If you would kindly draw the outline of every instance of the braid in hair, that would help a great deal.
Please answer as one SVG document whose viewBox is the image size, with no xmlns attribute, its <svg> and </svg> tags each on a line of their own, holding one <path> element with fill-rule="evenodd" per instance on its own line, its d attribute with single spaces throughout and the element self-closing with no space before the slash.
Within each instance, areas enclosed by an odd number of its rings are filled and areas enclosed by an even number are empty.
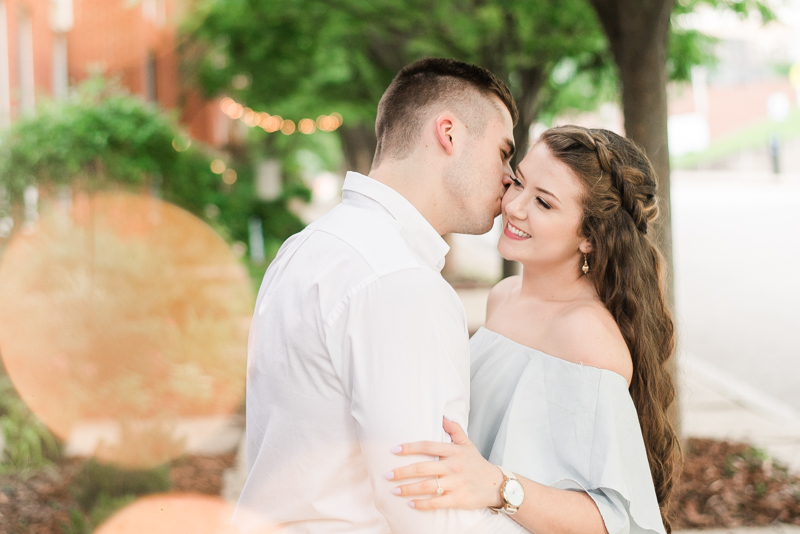
<svg viewBox="0 0 800 534">
<path fill-rule="evenodd" d="M 674 469 L 680 458 L 680 443 L 667 413 L 675 397 L 673 382 L 666 363 L 674 352 L 674 324 L 665 299 L 662 257 L 647 233 L 649 224 L 657 215 L 656 182 L 653 168 L 643 151 L 631 141 L 606 130 L 566 126 L 547 130 L 541 137 L 554 156 L 569 166 L 584 188 L 582 232 L 592 243 L 592 269 L 589 273 L 598 295 L 617 323 L 630 351 L 634 370 L 629 390 L 637 411 L 663 521 L 667 532 L 672 532 L 667 512 L 674 482 Z"/>
</svg>

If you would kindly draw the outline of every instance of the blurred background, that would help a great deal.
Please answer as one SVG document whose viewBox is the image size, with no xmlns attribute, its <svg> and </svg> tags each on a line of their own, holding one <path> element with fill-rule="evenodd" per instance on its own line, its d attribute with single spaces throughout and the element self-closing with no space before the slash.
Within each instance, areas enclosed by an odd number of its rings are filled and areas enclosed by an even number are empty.
<svg viewBox="0 0 800 534">
<path fill-rule="evenodd" d="M 375 146 L 374 117 L 381 95 L 399 69 L 422 56 L 453 57 L 485 66 L 507 82 L 520 107 L 521 119 L 515 130 L 519 159 L 546 127 L 571 123 L 625 133 L 643 146 L 659 172 L 662 214 L 657 239 L 670 266 L 668 284 L 679 329 L 676 377 L 679 395 L 675 419 L 683 431 L 686 460 L 674 505 L 677 526 L 689 529 L 800 524 L 800 276 L 800 2 L 796 0 L 429 0 L 0 0 L 0 531 L 9 533 L 174 532 L 178 525 L 194 532 L 232 532 L 227 519 L 244 481 L 243 419 L 247 334 L 259 281 L 283 241 L 338 204 L 346 170 L 368 172 Z M 484 236 L 452 235 L 444 274 L 463 298 L 471 332 L 481 326 L 489 287 L 518 268 L 497 254 L 498 226 Z"/>
</svg>

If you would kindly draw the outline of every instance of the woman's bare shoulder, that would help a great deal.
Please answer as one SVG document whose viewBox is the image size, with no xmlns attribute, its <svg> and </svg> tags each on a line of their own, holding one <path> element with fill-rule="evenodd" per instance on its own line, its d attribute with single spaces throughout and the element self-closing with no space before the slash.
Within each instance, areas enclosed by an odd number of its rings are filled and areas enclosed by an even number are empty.
<svg viewBox="0 0 800 534">
<path fill-rule="evenodd" d="M 582 301 L 564 310 L 553 324 L 553 338 L 560 350 L 558 356 L 569 361 L 612 371 L 624 377 L 629 384 L 632 378 L 633 368 L 630 352 L 624 339 L 612 315 L 602 304 L 596 301 Z"/>
<path fill-rule="evenodd" d="M 518 275 L 505 278 L 496 284 L 491 290 L 487 300 L 486 319 L 488 320 L 497 308 L 503 304 L 514 291 L 518 289 L 521 282 L 521 276 Z"/>
</svg>

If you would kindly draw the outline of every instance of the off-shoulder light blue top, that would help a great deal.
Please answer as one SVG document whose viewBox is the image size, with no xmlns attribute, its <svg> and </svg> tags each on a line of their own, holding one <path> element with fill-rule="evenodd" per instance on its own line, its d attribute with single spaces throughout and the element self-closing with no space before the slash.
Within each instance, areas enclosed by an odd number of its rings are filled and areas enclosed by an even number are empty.
<svg viewBox="0 0 800 534">
<path fill-rule="evenodd" d="M 611 371 L 568 362 L 515 342 L 495 332 L 481 328 L 471 338 L 471 402 L 468 434 L 485 458 L 494 464 L 503 466 L 520 475 L 545 485 L 563 489 L 586 491 L 597 505 L 609 534 L 665 533 L 661 518 L 636 410 L 623 377 Z"/>
</svg>

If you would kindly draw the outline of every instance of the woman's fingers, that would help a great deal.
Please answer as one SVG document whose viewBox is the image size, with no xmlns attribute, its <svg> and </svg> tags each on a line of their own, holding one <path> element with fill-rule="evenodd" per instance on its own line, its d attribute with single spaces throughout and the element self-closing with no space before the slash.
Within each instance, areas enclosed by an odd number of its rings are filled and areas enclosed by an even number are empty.
<svg viewBox="0 0 800 534">
<path fill-rule="evenodd" d="M 468 437 L 459 423 L 450 420 L 445 417 L 443 419 L 443 428 L 450 436 L 454 444 L 461 445 L 469 443 Z"/>
<path fill-rule="evenodd" d="M 415 483 L 397 486 L 392 491 L 395 495 L 406 496 L 429 495 L 436 495 L 437 491 L 440 486 L 437 483 L 438 478 L 428 478 L 428 479 Z"/>
<path fill-rule="evenodd" d="M 401 480 L 410 478 L 414 478 L 436 476 L 445 474 L 445 470 L 442 466 L 441 462 L 434 461 L 430 462 L 421 462 L 398 468 L 386 474 L 386 478 L 390 480 Z"/>
<path fill-rule="evenodd" d="M 457 508 L 459 507 L 456 500 L 446 495 L 439 497 L 419 499 L 409 501 L 409 505 L 418 510 L 428 510 L 448 508 Z"/>
<path fill-rule="evenodd" d="M 391 451 L 398 455 L 423 454 L 426 455 L 444 457 L 452 455 L 457 449 L 456 445 L 441 442 L 422 441 L 400 445 Z"/>
</svg>

